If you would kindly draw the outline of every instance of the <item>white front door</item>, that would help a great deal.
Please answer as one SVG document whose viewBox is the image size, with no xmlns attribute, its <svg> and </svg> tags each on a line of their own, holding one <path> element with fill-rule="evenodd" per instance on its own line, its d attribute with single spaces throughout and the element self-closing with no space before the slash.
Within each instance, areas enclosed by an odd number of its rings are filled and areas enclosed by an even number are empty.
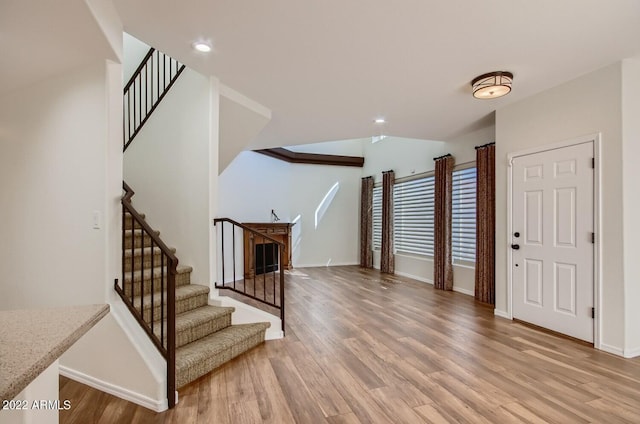
<svg viewBox="0 0 640 424">
<path fill-rule="evenodd" d="M 566 147 L 515 157 L 512 166 L 512 263 L 513 317 L 546 328 L 593 343 L 594 327 L 592 313 L 594 305 L 594 246 L 593 241 L 594 217 L 594 171 L 592 161 L 594 149 L 593 141 Z"/>
</svg>

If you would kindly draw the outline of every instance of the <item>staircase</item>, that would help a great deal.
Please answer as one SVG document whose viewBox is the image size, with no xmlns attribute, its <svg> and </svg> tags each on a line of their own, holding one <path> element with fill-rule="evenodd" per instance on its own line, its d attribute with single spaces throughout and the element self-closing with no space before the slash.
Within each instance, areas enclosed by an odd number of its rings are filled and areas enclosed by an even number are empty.
<svg viewBox="0 0 640 424">
<path fill-rule="evenodd" d="M 141 214 L 132 205 L 133 190 L 123 182 L 125 193 L 122 199 L 122 280 L 115 283 L 114 288 L 128 308 L 167 362 L 167 398 L 169 409 L 175 405 L 175 391 L 206 374 L 264 341 L 269 322 L 231 325 L 234 307 L 220 307 L 209 305 L 209 285 L 191 284 L 191 267 L 177 264 L 176 250 L 168 247 L 160 238 L 160 233 L 152 229 Z M 174 84 L 185 68 L 184 64 L 157 50 L 150 48 L 124 89 L 124 139 L 123 152 L 127 149 Z M 283 278 L 281 274 L 280 291 L 283 294 Z M 280 306 L 283 325 L 284 306 Z M 285 298 L 281 295 L 281 305 Z"/>
<path fill-rule="evenodd" d="M 123 281 L 115 286 L 117 292 L 167 360 L 167 395 L 170 408 L 175 402 L 173 392 L 263 342 L 270 323 L 259 323 L 231 325 L 234 307 L 220 307 L 209 305 L 209 286 L 191 284 L 191 267 L 177 264 L 177 259 L 173 262 L 175 249 L 168 249 L 159 238 L 160 233 L 152 230 L 146 222 L 145 216 L 134 210 L 129 202 L 134 192 L 124 183 L 127 193 L 123 199 Z M 169 302 L 172 285 L 175 289 L 175 304 Z M 173 359 L 175 363 L 175 373 L 171 373 Z M 176 264 L 174 273 L 171 269 L 172 263 Z"/>
</svg>

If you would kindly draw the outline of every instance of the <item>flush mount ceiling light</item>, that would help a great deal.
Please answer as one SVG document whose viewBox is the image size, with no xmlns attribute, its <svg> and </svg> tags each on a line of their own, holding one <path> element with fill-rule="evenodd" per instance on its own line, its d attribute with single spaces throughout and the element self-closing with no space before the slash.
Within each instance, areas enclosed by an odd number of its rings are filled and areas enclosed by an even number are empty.
<svg viewBox="0 0 640 424">
<path fill-rule="evenodd" d="M 508 94 L 511 90 L 513 75 L 511 72 L 503 71 L 495 71 L 497 72 L 486 73 L 475 78 L 471 83 L 474 97 L 480 99 L 494 99 Z"/>
<path fill-rule="evenodd" d="M 384 124 L 386 122 L 384 118 L 378 118 L 374 120 L 374 123 L 377 124 Z"/>
<path fill-rule="evenodd" d="M 192 46 L 195 50 L 200 52 L 207 53 L 211 51 L 212 49 L 211 45 L 208 43 L 200 41 L 199 41 L 192 43 Z"/>
</svg>

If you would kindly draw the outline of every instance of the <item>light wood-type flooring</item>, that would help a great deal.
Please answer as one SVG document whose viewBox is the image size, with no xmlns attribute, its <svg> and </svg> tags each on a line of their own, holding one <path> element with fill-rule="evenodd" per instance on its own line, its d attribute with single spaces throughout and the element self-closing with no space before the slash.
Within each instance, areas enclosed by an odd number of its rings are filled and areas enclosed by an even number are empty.
<svg viewBox="0 0 640 424">
<path fill-rule="evenodd" d="M 520 423 L 640 423 L 640 359 L 623 359 L 594 349 L 586 344 L 554 335 L 494 316 L 492 309 L 475 302 L 473 298 L 459 293 L 437 291 L 430 285 L 399 277 L 392 277 L 350 266 L 343 267 L 298 269 L 286 277 L 286 336 L 283 340 L 269 341 L 181 390 L 179 403 L 175 409 L 159 414 L 62 378 L 60 399 L 71 399 L 72 409 L 60 413 L 60 423 L 277 423 Z"/>
</svg>

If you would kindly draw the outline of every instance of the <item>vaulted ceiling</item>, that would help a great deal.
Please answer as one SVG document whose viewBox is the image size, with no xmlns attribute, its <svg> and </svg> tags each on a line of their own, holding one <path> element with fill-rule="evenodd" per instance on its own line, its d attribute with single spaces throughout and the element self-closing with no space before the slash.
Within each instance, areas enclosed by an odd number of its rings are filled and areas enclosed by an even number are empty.
<svg viewBox="0 0 640 424">
<path fill-rule="evenodd" d="M 201 73 L 217 76 L 226 85 L 272 110 L 272 119 L 253 143 L 253 148 L 281 146 L 372 136 L 378 133 L 420 139 L 443 140 L 490 123 L 494 110 L 622 59 L 640 55 L 640 0 L 447 0 L 346 0 L 301 1 L 297 0 L 113 0 L 127 32 L 177 58 Z M 104 40 L 92 44 L 95 29 L 74 21 L 78 13 L 81 1 L 55 2 L 55 9 L 42 2 L 5 0 L 0 7 L 0 46 L 3 50 L 2 78 L 26 79 L 23 63 L 49 67 L 52 73 L 66 63 L 77 63 L 107 51 Z M 477 75 L 493 70 L 509 70 L 515 75 L 512 94 L 497 100 L 473 100 L 468 82 Z M 206 40 L 212 43 L 214 51 L 204 56 L 190 47 L 195 40 Z M 47 46 L 51 38 L 78 46 L 59 54 Z M 371 122 L 380 116 L 388 120 L 382 131 Z M 0 94 L 12 85 L 0 81 Z M 24 48 L 15 48 L 22 41 Z"/>
</svg>

